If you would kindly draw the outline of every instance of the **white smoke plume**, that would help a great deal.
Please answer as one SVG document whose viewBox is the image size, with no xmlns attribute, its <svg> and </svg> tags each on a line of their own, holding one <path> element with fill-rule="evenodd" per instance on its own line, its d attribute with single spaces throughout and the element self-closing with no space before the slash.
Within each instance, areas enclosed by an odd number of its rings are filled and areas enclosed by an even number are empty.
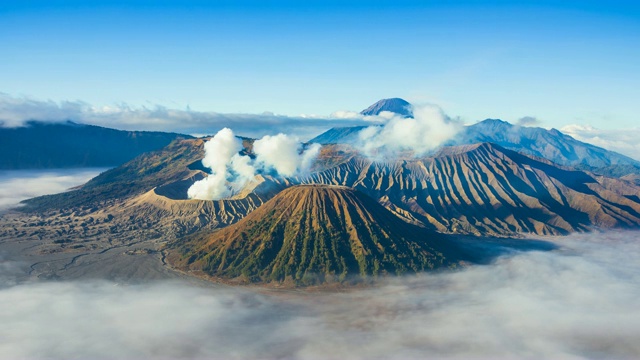
<svg viewBox="0 0 640 360">
<path fill-rule="evenodd" d="M 253 145 L 253 150 L 256 155 L 257 164 L 265 168 L 274 170 L 279 174 L 285 176 L 292 176 L 300 171 L 309 169 L 314 159 L 316 158 L 321 146 L 318 144 L 312 144 L 306 150 L 302 151 L 302 144 L 296 139 L 281 133 L 274 136 L 267 135 L 260 139 L 255 141 Z"/>
<path fill-rule="evenodd" d="M 211 169 L 211 174 L 205 178 L 194 183 L 188 190 L 188 197 L 193 199 L 208 200 L 217 200 L 229 197 L 236 193 L 253 180 L 257 173 L 274 171 L 280 176 L 291 176 L 308 171 L 319 152 L 320 144 L 312 144 L 303 150 L 303 144 L 296 138 L 282 133 L 274 136 L 267 135 L 255 141 L 253 145 L 255 160 L 248 156 L 239 153 L 243 148 L 242 141 L 235 136 L 232 130 L 225 128 L 217 133 L 213 138 L 205 143 L 205 156 L 202 161 L 203 165 Z"/>
<path fill-rule="evenodd" d="M 361 131 L 355 145 L 368 156 L 392 156 L 402 151 L 411 151 L 416 156 L 423 155 L 443 145 L 457 134 L 463 128 L 462 124 L 445 116 L 441 109 L 435 106 L 413 106 L 413 118 L 407 118 L 397 115 L 390 118 L 387 123 L 381 126 L 371 126 Z"/>
<path fill-rule="evenodd" d="M 215 136 L 204 144 L 205 156 L 202 160 L 202 164 L 206 167 L 211 169 L 211 174 L 205 178 L 194 183 L 188 190 L 188 197 L 198 199 L 218 199 L 230 196 L 232 192 L 245 184 L 252 176 L 255 171 L 246 168 L 248 164 L 239 159 L 241 157 L 239 153 L 242 149 L 242 141 L 235 136 L 231 129 L 225 128 L 218 132 Z M 236 167 L 240 167 L 242 175 L 232 180 L 233 175 L 232 171 Z"/>
</svg>

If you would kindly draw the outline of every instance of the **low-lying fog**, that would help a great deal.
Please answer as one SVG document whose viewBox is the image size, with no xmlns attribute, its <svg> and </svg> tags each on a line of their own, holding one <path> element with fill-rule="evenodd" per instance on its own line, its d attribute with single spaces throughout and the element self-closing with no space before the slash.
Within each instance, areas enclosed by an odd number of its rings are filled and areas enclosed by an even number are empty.
<svg viewBox="0 0 640 360">
<path fill-rule="evenodd" d="M 378 287 L 341 293 L 272 294 L 241 288 L 197 286 L 174 282 L 160 282 L 143 285 L 123 285 L 107 282 L 40 282 L 15 284 L 11 273 L 20 266 L 8 260 L 1 262 L 0 319 L 0 354 L 6 358 L 148 358 L 152 357 L 173 358 L 431 358 L 451 357 L 464 358 L 640 358 L 640 232 L 621 231 L 575 235 L 557 240 L 561 248 L 551 251 L 510 252 L 489 265 L 475 266 L 453 273 L 424 275 L 392 279 Z"/>
<path fill-rule="evenodd" d="M 0 212 L 9 208 L 18 206 L 19 202 L 26 199 L 38 196 L 62 192 L 67 190 L 72 187 L 80 185 L 86 182 L 107 169 L 103 168 L 79 168 L 75 169 L 28 170 L 0 170 Z"/>
</svg>

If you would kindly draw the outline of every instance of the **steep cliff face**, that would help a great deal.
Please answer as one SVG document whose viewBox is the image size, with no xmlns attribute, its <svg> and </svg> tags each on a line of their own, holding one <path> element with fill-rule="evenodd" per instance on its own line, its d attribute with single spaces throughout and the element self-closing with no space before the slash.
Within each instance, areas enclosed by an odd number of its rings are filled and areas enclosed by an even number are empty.
<svg viewBox="0 0 640 360">
<path fill-rule="evenodd" d="M 444 267 L 456 267 L 458 260 L 457 250 L 446 244 L 439 235 L 404 222 L 366 195 L 350 188 L 331 186 L 306 185 L 292 187 L 284 190 L 236 224 L 216 232 L 196 235 L 177 242 L 175 246 L 174 264 L 185 269 L 202 271 L 215 277 L 253 282 L 284 282 L 296 285 L 308 285 L 339 282 L 373 276 L 416 272 Z"/>
</svg>

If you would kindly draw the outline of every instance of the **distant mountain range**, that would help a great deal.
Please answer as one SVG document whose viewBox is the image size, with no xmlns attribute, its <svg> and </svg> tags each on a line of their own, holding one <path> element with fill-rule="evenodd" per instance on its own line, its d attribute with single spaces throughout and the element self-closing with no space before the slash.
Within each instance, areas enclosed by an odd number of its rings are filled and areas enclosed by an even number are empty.
<svg viewBox="0 0 640 360">
<path fill-rule="evenodd" d="M 176 139 L 192 138 L 190 136 L 172 133 L 139 131 L 123 131 L 91 125 L 84 125 L 71 122 L 53 123 L 31 121 L 21 127 L 7 128 L 0 127 L 0 169 L 35 169 L 85 167 L 110 167 L 122 164 L 145 152 L 161 149 Z"/>
<path fill-rule="evenodd" d="M 555 129 L 549 130 L 537 127 L 526 127 L 514 125 L 502 120 L 488 119 L 466 127 L 452 143 L 456 145 L 471 144 L 486 142 L 491 142 L 509 149 L 544 158 L 561 165 L 573 166 L 583 165 L 595 168 L 600 168 L 612 165 L 630 165 L 640 167 L 640 162 L 621 154 L 579 141 Z"/>
<path fill-rule="evenodd" d="M 579 141 L 555 129 L 548 130 L 543 128 L 518 126 L 498 119 L 487 119 L 472 125 L 467 126 L 454 138 L 446 144 L 450 146 L 459 145 L 466 145 L 489 142 L 505 148 L 526 154 L 544 158 L 563 166 L 574 166 L 580 169 L 594 171 L 604 175 L 619 177 L 630 174 L 640 174 L 640 162 L 621 154 Z M 359 132 L 367 126 L 357 126 L 353 127 L 339 127 L 333 128 L 313 138 L 308 142 L 324 144 L 350 144 L 356 142 Z M 384 99 L 373 105 L 376 109 L 393 109 L 398 99 L 391 99 L 395 101 L 388 103 Z M 405 117 L 407 112 L 398 112 Z"/>
</svg>

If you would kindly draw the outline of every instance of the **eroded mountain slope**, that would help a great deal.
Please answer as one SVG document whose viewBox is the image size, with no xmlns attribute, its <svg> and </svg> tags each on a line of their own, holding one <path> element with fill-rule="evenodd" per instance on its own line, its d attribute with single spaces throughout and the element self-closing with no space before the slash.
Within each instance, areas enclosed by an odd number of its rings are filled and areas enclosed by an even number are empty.
<svg viewBox="0 0 640 360">
<path fill-rule="evenodd" d="M 585 172 L 561 168 L 545 160 L 532 158 L 491 144 L 484 144 L 444 148 L 434 158 L 394 161 L 386 163 L 376 162 L 360 157 L 355 157 L 336 167 L 300 178 L 288 179 L 288 183 L 319 184 L 332 184 L 353 187 L 368 194 L 405 219 L 440 231 L 461 233 L 505 235 L 519 233 L 548 234 L 565 234 L 572 231 L 583 231 L 593 227 L 603 228 L 637 226 L 640 222 L 639 188 L 626 181 L 596 176 Z"/>
</svg>

